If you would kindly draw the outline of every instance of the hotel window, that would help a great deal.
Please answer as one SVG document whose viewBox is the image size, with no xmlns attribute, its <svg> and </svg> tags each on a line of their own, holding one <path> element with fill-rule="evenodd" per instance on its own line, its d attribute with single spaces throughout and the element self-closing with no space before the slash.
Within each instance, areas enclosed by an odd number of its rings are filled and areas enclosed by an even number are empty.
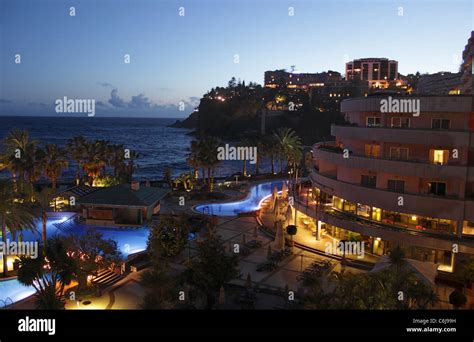
<svg viewBox="0 0 474 342">
<path fill-rule="evenodd" d="M 374 63 L 373 66 L 372 75 L 372 79 L 374 80 L 378 80 L 379 78 L 379 65 L 378 63 Z"/>
<path fill-rule="evenodd" d="M 432 129 L 449 129 L 450 127 L 450 120 L 448 119 L 432 119 Z"/>
<path fill-rule="evenodd" d="M 381 121 L 380 117 L 367 117 L 366 120 L 366 126 L 369 127 L 380 127 L 381 123 Z"/>
<path fill-rule="evenodd" d="M 361 185 L 367 187 L 375 188 L 376 186 L 376 176 L 368 175 L 362 175 L 361 178 Z"/>
<path fill-rule="evenodd" d="M 409 128 L 410 126 L 410 118 L 396 117 L 392 117 L 391 120 L 391 127 L 394 128 Z"/>
<path fill-rule="evenodd" d="M 404 147 L 390 147 L 390 157 L 391 159 L 402 160 L 408 160 L 408 157 L 409 149 Z"/>
<path fill-rule="evenodd" d="M 365 144 L 365 156 L 368 157 L 375 158 L 379 158 L 380 156 L 380 145 L 374 144 Z"/>
<path fill-rule="evenodd" d="M 439 196 L 445 196 L 446 194 L 446 183 L 444 182 L 429 182 L 428 185 L 428 190 L 429 194 L 431 194 Z"/>
<path fill-rule="evenodd" d="M 404 193 L 404 188 L 405 182 L 402 180 L 388 180 L 387 185 L 388 190 L 391 191 L 400 193 Z"/>
<path fill-rule="evenodd" d="M 430 149 L 430 162 L 434 164 L 440 165 L 444 165 L 448 163 L 449 154 L 449 150 Z"/>
</svg>

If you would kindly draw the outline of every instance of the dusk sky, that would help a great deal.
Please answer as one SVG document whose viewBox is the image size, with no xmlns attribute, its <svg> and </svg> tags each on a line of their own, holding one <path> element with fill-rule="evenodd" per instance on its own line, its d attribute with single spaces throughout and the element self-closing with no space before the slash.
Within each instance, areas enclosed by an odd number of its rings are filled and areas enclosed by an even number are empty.
<svg viewBox="0 0 474 342">
<path fill-rule="evenodd" d="M 126 115 L 168 117 L 186 117 L 206 91 L 215 86 L 224 86 L 232 76 L 262 84 L 264 71 L 295 66 L 300 72 L 318 72 L 330 69 L 344 73 L 344 63 L 352 59 L 366 57 L 385 57 L 399 61 L 399 73 L 451 71 L 457 72 L 461 61 L 460 56 L 473 28 L 473 0 L 366 1 L 268 0 L 185 1 L 119 0 L 86 1 L 0 0 L 1 47 L 0 52 L 0 115 L 54 115 L 54 100 L 64 97 L 100 100 L 96 115 Z M 176 107 L 181 99 L 187 104 L 185 112 L 179 112 Z M 69 16 L 69 6 L 76 6 L 76 17 Z M 130 54 L 131 64 L 124 64 L 124 54 Z M 179 16 L 179 6 L 185 7 L 185 17 Z M 15 64 L 15 54 L 21 54 L 21 64 Z M 288 16 L 288 7 L 294 7 L 294 16 Z M 233 62 L 235 54 L 239 54 L 239 64 Z M 399 16 L 399 7 L 403 7 L 403 16 Z"/>
</svg>

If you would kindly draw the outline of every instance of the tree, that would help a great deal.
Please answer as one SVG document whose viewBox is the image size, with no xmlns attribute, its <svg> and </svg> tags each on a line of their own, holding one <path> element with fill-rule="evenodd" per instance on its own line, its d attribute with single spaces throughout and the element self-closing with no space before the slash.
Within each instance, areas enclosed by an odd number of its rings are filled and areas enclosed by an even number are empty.
<svg viewBox="0 0 474 342">
<path fill-rule="evenodd" d="M 47 213 L 50 208 L 52 199 L 53 201 L 54 194 L 53 190 L 45 187 L 40 191 L 36 191 L 33 196 L 34 198 L 34 206 L 38 207 L 40 211 L 40 215 L 42 223 L 42 236 L 43 254 L 45 253 L 45 249 L 47 245 L 47 235 L 46 237 L 47 231 Z"/>
<path fill-rule="evenodd" d="M 205 135 L 207 136 L 201 136 L 198 141 L 198 157 L 199 165 L 204 168 L 207 168 L 208 187 L 208 191 L 211 192 L 213 191 L 213 186 L 214 172 L 215 168 L 219 163 L 217 156 L 217 150 L 220 144 L 219 140 L 215 137 Z"/>
<path fill-rule="evenodd" d="M 43 163 L 44 171 L 45 176 L 51 181 L 52 187 L 52 192 L 55 193 L 57 181 L 60 177 L 62 173 L 62 170 L 68 168 L 68 163 L 66 150 L 60 148 L 56 145 L 50 145 L 45 146 L 45 154 Z"/>
<path fill-rule="evenodd" d="M 23 180 L 24 178 L 26 168 L 25 161 L 25 155 L 27 151 L 31 151 L 33 147 L 37 145 L 37 141 L 31 141 L 29 137 L 29 133 L 25 130 L 13 129 L 7 136 L 4 140 L 4 144 L 7 150 L 2 155 L 2 162 L 10 171 L 12 175 L 14 184 L 16 184 L 17 180 L 20 176 Z"/>
<path fill-rule="evenodd" d="M 113 266 L 122 261 L 120 252 L 117 247 L 117 243 L 113 240 L 109 239 L 103 239 L 102 234 L 94 230 L 88 230 L 85 235 L 77 236 L 73 235 L 69 236 L 65 239 L 66 246 L 68 247 L 70 256 L 74 261 L 76 265 L 74 272 L 74 274 L 78 282 L 78 286 L 79 290 L 84 290 L 87 286 L 87 275 L 96 275 L 99 270 Z"/>
<path fill-rule="evenodd" d="M 274 133 L 274 137 L 277 144 L 279 148 L 278 153 L 280 157 L 280 174 L 283 175 L 283 159 L 286 159 L 288 167 L 292 167 L 296 172 L 296 166 L 301 159 L 302 155 L 301 149 L 302 151 L 301 139 L 297 136 L 295 131 L 290 128 L 278 128 Z"/>
<path fill-rule="evenodd" d="M 187 215 L 176 216 L 168 215 L 161 215 L 157 224 L 152 226 L 150 232 L 148 239 L 148 250 L 151 254 L 153 259 L 166 258 L 178 255 L 184 248 L 188 241 L 189 229 L 188 219 Z"/>
<path fill-rule="evenodd" d="M 227 255 L 220 239 L 215 234 L 211 233 L 204 241 L 198 243 L 198 257 L 191 262 L 186 275 L 187 282 L 194 286 L 206 295 L 207 303 L 206 309 L 209 309 L 213 307 L 216 300 L 216 295 L 220 288 L 232 279 L 239 276 L 238 265 L 238 260 L 235 254 Z"/>
<path fill-rule="evenodd" d="M 36 305 L 38 309 L 60 309 L 64 308 L 64 301 L 62 297 L 64 293 L 65 286 L 71 283 L 76 266 L 74 259 L 69 254 L 64 240 L 57 236 L 49 239 L 46 249 L 46 258 L 32 258 L 24 256 L 20 257 L 20 267 L 18 271 L 18 278 L 19 282 L 25 285 L 34 287 L 36 291 Z"/>
<path fill-rule="evenodd" d="M 94 185 L 94 181 L 101 176 L 109 158 L 107 156 L 107 142 L 102 140 L 98 140 L 92 143 L 87 143 L 85 153 L 86 158 L 83 165 L 83 168 L 87 175 L 89 179 L 89 185 L 92 186 Z"/>
<path fill-rule="evenodd" d="M 461 290 L 455 289 L 449 296 L 449 303 L 452 304 L 455 309 L 458 309 L 462 307 L 466 304 L 467 300 L 466 296 L 460 291 Z"/>
<path fill-rule="evenodd" d="M 200 166 L 199 157 L 199 146 L 198 141 L 194 140 L 193 139 L 190 146 L 188 155 L 187 160 L 188 165 L 193 168 L 193 175 L 196 180 L 199 178 L 199 169 L 201 165 Z"/>
<path fill-rule="evenodd" d="M 86 155 L 87 151 L 87 142 L 84 137 L 80 136 L 76 136 L 69 140 L 67 144 L 67 149 L 71 158 L 75 161 L 76 165 L 76 185 L 80 185 L 82 176 L 81 175 L 81 171 L 87 157 Z"/>
<path fill-rule="evenodd" d="M 36 231 L 35 218 L 30 208 L 25 204 L 19 201 L 16 201 L 17 197 L 13 190 L 13 186 L 9 180 L 0 180 L 0 219 L 2 236 L 2 240 L 5 246 L 7 243 L 7 232 L 10 232 L 13 239 L 17 232 L 26 229 Z M 7 256 L 3 255 L 3 273 L 4 277 L 8 277 Z"/>
<path fill-rule="evenodd" d="M 151 269 L 144 272 L 141 276 L 140 283 L 146 290 L 144 297 L 140 306 L 143 309 L 171 309 L 175 307 L 178 299 L 177 283 L 176 279 L 171 276 L 169 268 L 165 265 L 158 266 L 154 265 Z"/>
</svg>

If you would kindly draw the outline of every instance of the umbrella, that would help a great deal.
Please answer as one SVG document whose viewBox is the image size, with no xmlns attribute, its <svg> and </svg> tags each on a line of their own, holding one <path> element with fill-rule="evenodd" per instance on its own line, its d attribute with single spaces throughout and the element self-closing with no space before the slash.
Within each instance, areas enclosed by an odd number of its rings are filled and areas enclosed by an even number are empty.
<svg viewBox="0 0 474 342">
<path fill-rule="evenodd" d="M 285 244 L 284 231 L 283 233 L 282 222 L 280 221 L 279 220 L 276 224 L 277 228 L 274 243 L 275 249 L 280 250 L 281 250 L 284 248 Z"/>
<path fill-rule="evenodd" d="M 288 193 L 288 189 L 287 184 L 286 182 L 283 182 L 282 190 L 282 194 L 281 196 L 282 198 L 286 198 Z"/>
<path fill-rule="evenodd" d="M 431 286 L 435 286 L 435 279 L 438 273 L 438 264 L 411 259 L 405 258 L 405 263 L 406 267 L 410 269 L 414 272 L 415 276 L 426 284 Z M 391 266 L 390 257 L 385 255 L 379 258 L 379 259 L 370 272 L 377 272 L 387 268 Z"/>
<path fill-rule="evenodd" d="M 223 286 L 220 287 L 219 295 L 219 299 L 218 301 L 220 305 L 224 305 L 225 303 L 225 290 Z"/>
<path fill-rule="evenodd" d="M 252 282 L 250 273 L 248 273 L 245 286 L 248 290 L 249 289 L 252 287 Z"/>
<path fill-rule="evenodd" d="M 276 200 L 278 197 L 278 190 L 276 186 L 273 189 L 271 199 L 270 207 L 273 211 L 275 204 Z"/>
</svg>

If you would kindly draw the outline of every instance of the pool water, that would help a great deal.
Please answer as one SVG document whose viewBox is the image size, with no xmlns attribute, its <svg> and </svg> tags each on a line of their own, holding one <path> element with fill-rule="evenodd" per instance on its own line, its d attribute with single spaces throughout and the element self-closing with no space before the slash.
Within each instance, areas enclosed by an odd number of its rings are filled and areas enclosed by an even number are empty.
<svg viewBox="0 0 474 342">
<path fill-rule="evenodd" d="M 58 229 L 54 224 L 62 222 L 69 217 L 63 218 L 52 218 L 48 219 L 46 229 L 48 238 L 57 235 L 68 235 L 73 234 L 77 236 L 85 235 L 88 230 L 94 230 L 101 233 L 103 239 L 110 239 L 116 241 L 119 250 L 124 258 L 131 254 L 143 251 L 147 248 L 147 244 L 149 232 L 149 228 L 145 226 L 137 228 L 133 227 L 116 228 L 110 227 L 102 227 L 90 226 L 72 223 L 72 228 L 71 232 L 64 232 Z M 0 308 L 4 308 L 5 304 L 9 305 L 34 294 L 35 290 L 34 287 L 21 285 L 17 279 L 9 279 L 4 281 L 0 280 Z M 37 232 L 25 231 L 22 232 L 22 241 L 40 241 L 42 225 L 40 220 L 36 224 Z M 196 233 L 190 233 L 189 240 L 196 239 Z M 7 238 L 11 239 L 10 234 Z"/>
<path fill-rule="evenodd" d="M 262 201 L 271 195 L 274 188 L 277 187 L 278 191 L 282 190 L 284 180 L 268 182 L 255 185 L 250 188 L 250 192 L 246 199 L 239 201 L 223 203 L 217 203 L 198 205 L 193 209 L 203 214 L 222 216 L 235 216 L 242 213 L 251 212 L 259 209 Z"/>
<path fill-rule="evenodd" d="M 20 282 L 16 279 L 11 279 L 0 281 L 0 309 L 5 307 L 7 305 L 11 305 L 11 304 L 33 295 L 36 292 L 33 286 L 25 286 L 19 283 Z"/>
</svg>

